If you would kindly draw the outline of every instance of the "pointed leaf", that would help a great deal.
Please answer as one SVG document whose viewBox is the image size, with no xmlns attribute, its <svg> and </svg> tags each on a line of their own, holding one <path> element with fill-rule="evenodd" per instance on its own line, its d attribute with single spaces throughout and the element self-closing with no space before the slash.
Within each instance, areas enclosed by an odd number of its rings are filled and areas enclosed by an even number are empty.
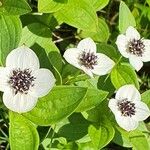
<svg viewBox="0 0 150 150">
<path fill-rule="evenodd" d="M 132 27 L 136 26 L 136 24 L 135 19 L 127 5 L 122 1 L 121 1 L 119 9 L 119 29 L 121 33 L 124 33 L 128 27 L 129 26 L 134 26 Z"/>
<path fill-rule="evenodd" d="M 56 0 L 58 1 L 52 0 L 39 0 L 38 3 L 38 8 L 39 12 L 46 13 L 50 13 L 55 12 L 59 10 L 63 7 L 65 7 L 65 3 L 66 4 L 68 0 Z"/>
<path fill-rule="evenodd" d="M 60 10 L 54 14 L 56 18 L 59 22 L 64 22 L 70 25 L 83 30 L 88 30 L 95 32 L 98 24 L 98 19 L 95 11 L 93 6 L 91 6 L 91 5 L 88 1 L 84 0 L 68 0 L 68 3 Z"/>
<path fill-rule="evenodd" d="M 35 126 L 28 120 L 20 114 L 14 112 L 10 112 L 10 121 L 9 136 L 10 146 L 11 150 L 38 150 L 39 142 L 39 138 L 38 133 Z"/>
<path fill-rule="evenodd" d="M 82 100 L 85 95 L 87 90 L 86 88 L 79 87 L 61 86 L 57 86 L 59 87 L 55 87 L 48 95 L 44 97 L 39 99 L 38 103 L 34 109 L 30 112 L 23 115 L 33 122 L 39 125 L 49 125 L 58 122 L 64 118 L 70 115 L 77 107 Z"/>
<path fill-rule="evenodd" d="M 8 16 L 0 15 L 0 59 L 2 64 L 4 65 L 5 61 L 5 60 L 7 56 L 10 51 L 18 46 L 21 36 L 21 32 L 22 28 L 20 19 L 18 18 L 20 17 L 14 16 Z"/>
<path fill-rule="evenodd" d="M 115 66 L 117 67 L 113 69 L 111 73 L 111 81 L 116 89 L 117 89 L 126 84 L 134 84 L 137 88 L 138 89 L 139 89 L 139 85 L 136 73 L 135 72 L 131 66 L 126 64 L 122 64 L 117 66 Z"/>
<path fill-rule="evenodd" d="M 26 1 L 27 0 L 3 0 L 1 3 L 0 10 L 0 14 L 7 15 L 21 15 L 31 12 L 31 9 L 29 5 Z"/>
</svg>

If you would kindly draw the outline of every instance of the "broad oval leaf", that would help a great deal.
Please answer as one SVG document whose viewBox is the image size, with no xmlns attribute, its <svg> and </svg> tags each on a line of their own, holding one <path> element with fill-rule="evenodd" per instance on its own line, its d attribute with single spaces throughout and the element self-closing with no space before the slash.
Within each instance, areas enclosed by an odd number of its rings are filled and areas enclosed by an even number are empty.
<svg viewBox="0 0 150 150">
<path fill-rule="evenodd" d="M 38 3 L 38 8 L 39 12 L 46 13 L 50 13 L 55 12 L 59 10 L 63 7 L 65 7 L 65 3 L 66 4 L 68 0 L 56 0 L 58 1 L 52 0 L 39 0 Z"/>
<path fill-rule="evenodd" d="M 79 105 L 76 110 L 77 112 L 81 112 L 91 109 L 99 104 L 107 97 L 108 93 L 108 92 L 92 88 L 88 88 L 87 92 L 81 103 Z"/>
<path fill-rule="evenodd" d="M 28 120 L 20 114 L 14 112 L 10 112 L 10 116 L 9 114 L 10 120 L 9 136 L 10 146 L 11 150 L 38 150 L 39 142 L 39 136 L 35 126 Z"/>
<path fill-rule="evenodd" d="M 133 131 L 129 132 L 128 132 L 117 126 L 116 125 L 116 130 L 117 128 L 115 136 L 113 140 L 115 143 L 121 146 L 128 147 L 133 147 L 131 148 L 135 150 L 139 150 L 143 149 L 144 146 L 144 150 L 148 150 L 150 149 L 148 141 L 148 139 L 145 134 L 146 133 L 148 134 L 147 130 L 144 129 L 143 131 L 143 128 L 139 130 L 137 129 Z"/>
<path fill-rule="evenodd" d="M 10 51 L 18 46 L 21 36 L 22 27 L 21 22 L 19 18 L 20 17 L 14 16 L 8 16 L 0 15 L 0 46 L 1 44 L 0 49 L 0 59 L 2 64 L 4 65 L 5 60 L 7 56 Z"/>
<path fill-rule="evenodd" d="M 100 126 L 96 126 L 92 125 L 90 126 L 88 132 L 91 139 L 92 144 L 93 144 L 96 149 L 102 149 L 104 147 L 113 139 L 114 135 L 115 132 L 113 126 L 112 128 L 111 124 L 101 124 Z"/>
<path fill-rule="evenodd" d="M 142 95 L 142 101 L 146 103 L 150 109 L 150 90 L 149 90 L 147 91 L 143 93 L 142 93 L 141 97 Z"/>
<path fill-rule="evenodd" d="M 90 124 L 90 122 L 85 119 L 80 113 L 76 113 L 72 114 L 69 118 L 69 123 L 67 123 L 60 127 L 57 133 L 59 136 L 64 137 L 68 140 L 71 141 L 79 140 L 83 140 L 82 138 L 88 134 L 88 127 Z"/>
<path fill-rule="evenodd" d="M 0 14 L 7 15 L 21 15 L 31 12 L 31 9 L 29 5 L 26 1 L 27 0 L 3 0 L 1 3 L 0 10 Z"/>
<path fill-rule="evenodd" d="M 131 142 L 132 146 L 133 144 L 133 149 L 138 150 L 140 150 L 144 148 L 144 150 L 149 150 L 150 148 L 148 140 L 142 131 L 136 130 L 129 133 L 129 138 Z"/>
<path fill-rule="evenodd" d="M 120 55 L 118 51 L 111 45 L 104 43 L 101 43 L 97 44 L 97 52 L 102 53 L 106 55 L 110 58 L 116 62 L 118 62 L 118 61 L 120 57 Z"/>
<path fill-rule="evenodd" d="M 128 27 L 129 26 L 134 26 L 132 27 L 136 26 L 135 18 L 134 17 L 126 4 L 122 1 L 121 1 L 119 9 L 119 29 L 121 33 L 124 33 Z"/>
<path fill-rule="evenodd" d="M 64 22 L 70 25 L 80 29 L 83 30 L 87 30 L 92 32 L 96 32 L 96 30 L 98 23 L 98 19 L 95 11 L 93 6 L 86 0 L 68 0 L 68 3 L 60 10 L 54 14 L 58 22 Z"/>
<path fill-rule="evenodd" d="M 109 2 L 109 0 L 89 0 L 93 5 L 96 10 L 98 11 L 104 8 Z"/>
<path fill-rule="evenodd" d="M 61 77 L 60 73 L 62 69 L 62 59 L 59 51 L 55 44 L 52 42 L 51 35 L 51 30 L 46 26 L 42 24 L 38 23 L 33 23 L 26 26 L 24 27 L 22 33 L 22 37 L 20 43 L 20 45 L 25 44 L 29 47 L 30 47 L 34 50 L 38 57 L 39 58 L 41 67 L 48 68 L 54 73 L 56 78 L 57 78 L 57 82 L 58 84 L 61 83 Z M 53 70 L 54 69 L 56 70 Z"/>
<path fill-rule="evenodd" d="M 22 37 L 20 43 L 20 45 L 25 44 L 30 47 L 31 47 L 36 50 L 35 51 L 36 53 L 39 49 L 40 53 L 39 51 L 40 54 L 39 54 L 42 58 L 42 54 L 45 55 L 42 53 L 42 49 L 46 53 L 49 59 L 49 60 L 54 67 L 60 72 L 61 72 L 62 66 L 62 62 L 60 53 L 58 49 L 54 43 L 52 42 L 51 37 L 51 30 L 46 26 L 42 24 L 38 23 L 33 23 L 29 25 L 24 27 L 22 33 Z M 46 62 L 44 57 L 43 57 L 40 62 L 44 65 L 46 65 Z M 41 49 L 38 48 L 42 47 L 41 48 Z"/>
<path fill-rule="evenodd" d="M 116 126 L 115 135 L 113 139 L 113 142 L 118 145 L 128 148 L 131 148 L 132 146 L 129 139 L 128 134 L 129 133 L 117 125 Z"/>
<path fill-rule="evenodd" d="M 109 31 L 108 25 L 106 23 L 103 19 L 99 18 L 98 21 L 98 25 L 96 31 L 97 32 L 83 31 L 81 32 L 80 36 L 83 38 L 87 37 L 91 37 L 94 41 L 101 42 L 107 42 L 110 34 Z"/>
<path fill-rule="evenodd" d="M 139 85 L 136 73 L 135 72 L 132 67 L 126 64 L 120 64 L 122 65 L 118 65 L 112 70 L 111 75 L 111 81 L 116 89 L 117 89 L 126 84 L 133 84 L 135 85 L 137 89 L 139 89 Z"/>
<path fill-rule="evenodd" d="M 30 112 L 23 115 L 33 122 L 38 125 L 44 125 L 44 126 L 56 123 L 57 122 L 58 122 L 72 113 L 77 107 L 82 100 L 86 93 L 87 89 L 82 87 L 61 86 L 60 86 L 56 87 L 46 96 L 40 99 L 39 99 L 38 103 L 34 109 Z"/>
</svg>

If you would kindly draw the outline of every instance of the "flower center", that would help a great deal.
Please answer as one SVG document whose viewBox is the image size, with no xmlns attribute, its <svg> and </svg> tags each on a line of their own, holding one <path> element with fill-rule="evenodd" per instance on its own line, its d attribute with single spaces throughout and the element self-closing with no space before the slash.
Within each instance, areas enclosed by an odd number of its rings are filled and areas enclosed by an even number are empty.
<svg viewBox="0 0 150 150">
<path fill-rule="evenodd" d="M 130 117 L 136 114 L 134 113 L 136 112 L 135 109 L 135 104 L 131 102 L 126 99 L 124 99 L 120 102 L 118 102 L 118 108 L 122 115 L 126 117 L 129 116 Z"/>
<path fill-rule="evenodd" d="M 133 39 L 133 40 L 129 42 L 129 47 L 128 48 L 130 49 L 128 49 L 130 53 L 135 55 L 138 56 L 142 56 L 142 55 L 144 51 L 145 46 L 142 40 L 140 38 L 139 40 Z"/>
<path fill-rule="evenodd" d="M 31 71 L 28 69 L 23 70 L 23 71 L 19 69 L 15 70 L 13 70 L 12 73 L 11 77 L 10 77 L 8 82 L 13 89 L 15 90 L 15 94 L 19 93 L 18 92 L 27 94 L 28 91 L 31 86 L 33 87 L 34 85 L 33 81 L 35 80 L 35 77 L 31 75 Z"/>
<path fill-rule="evenodd" d="M 92 52 L 93 53 L 89 52 L 84 52 L 80 55 L 79 60 L 81 64 L 82 65 L 86 67 L 88 69 L 94 69 L 94 67 L 97 63 L 97 56 Z"/>
</svg>

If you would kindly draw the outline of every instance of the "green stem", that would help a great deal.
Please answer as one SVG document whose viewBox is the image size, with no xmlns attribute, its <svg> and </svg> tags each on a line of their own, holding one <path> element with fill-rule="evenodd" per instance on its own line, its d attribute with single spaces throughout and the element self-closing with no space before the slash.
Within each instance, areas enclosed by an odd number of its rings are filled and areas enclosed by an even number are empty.
<svg viewBox="0 0 150 150">
<path fill-rule="evenodd" d="M 56 125 L 55 124 L 53 131 L 53 133 L 51 137 L 49 149 L 50 150 L 52 145 L 53 139 L 53 138 L 55 134 Z"/>
<path fill-rule="evenodd" d="M 116 68 L 116 67 L 120 62 L 122 58 L 122 56 L 120 56 L 120 57 L 116 63 L 112 70 L 115 68 Z M 111 74 L 111 71 L 106 77 L 104 81 L 105 83 Z"/>
<path fill-rule="evenodd" d="M 1 133 L 7 138 L 8 137 L 5 132 L 1 129 L 0 128 Z"/>
</svg>

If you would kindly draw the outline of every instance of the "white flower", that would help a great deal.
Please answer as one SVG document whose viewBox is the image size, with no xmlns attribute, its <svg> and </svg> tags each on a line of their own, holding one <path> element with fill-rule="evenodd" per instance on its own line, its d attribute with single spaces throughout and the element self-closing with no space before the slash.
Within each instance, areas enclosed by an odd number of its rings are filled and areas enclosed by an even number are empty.
<svg viewBox="0 0 150 150">
<path fill-rule="evenodd" d="M 128 131 L 130 131 L 136 129 L 138 126 L 138 122 L 141 121 L 145 120 L 150 114 L 150 111 L 147 105 L 141 101 L 141 96 L 139 92 L 135 87 L 134 85 L 125 85 L 120 88 L 119 89 L 116 94 L 115 99 L 110 99 L 109 103 L 108 105 L 112 112 L 114 113 L 115 117 L 116 120 L 119 125 L 119 126 Z"/>
<path fill-rule="evenodd" d="M 126 34 L 120 34 L 117 38 L 117 39 L 116 43 L 118 48 L 120 52 L 124 57 L 129 58 L 129 61 L 132 66 L 138 71 L 142 68 L 143 64 L 143 62 L 146 62 L 150 61 L 150 40 L 146 39 L 140 37 L 140 35 L 136 29 L 131 26 L 129 26 L 126 31 Z"/>
<path fill-rule="evenodd" d="M 30 111 L 31 110 L 35 107 L 36 103 L 37 103 L 38 97 L 42 97 L 48 94 L 49 92 L 53 87 L 55 83 L 55 79 L 52 73 L 52 72 L 47 69 L 41 68 L 40 70 L 39 67 L 40 67 L 38 58 L 34 52 L 30 49 L 24 45 L 20 47 L 11 51 L 7 57 L 6 60 L 6 67 L 0 67 L 0 91 L 4 91 L 3 97 L 3 101 L 6 107 L 13 111 L 21 113 Z"/>
<path fill-rule="evenodd" d="M 92 39 L 90 38 L 86 38 L 79 42 L 77 48 L 71 48 L 66 50 L 64 54 L 64 58 L 65 58 L 67 62 L 78 68 L 82 70 L 87 74 L 92 77 L 93 77 L 93 74 L 100 75 L 104 75 L 110 72 L 113 67 L 115 63 L 110 58 L 105 55 L 101 53 L 96 53 L 96 45 Z"/>
</svg>

